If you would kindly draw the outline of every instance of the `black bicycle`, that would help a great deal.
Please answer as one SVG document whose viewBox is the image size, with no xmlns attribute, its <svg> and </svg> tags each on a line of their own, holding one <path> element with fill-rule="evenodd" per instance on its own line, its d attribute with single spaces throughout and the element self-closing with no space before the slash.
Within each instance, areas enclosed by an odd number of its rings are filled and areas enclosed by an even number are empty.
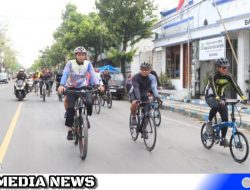
<svg viewBox="0 0 250 190">
<path fill-rule="evenodd" d="M 44 103 L 46 99 L 46 93 L 48 97 L 49 95 L 50 97 L 50 91 L 51 89 L 49 80 L 43 80 L 42 91 L 42 95 Z"/>
<path fill-rule="evenodd" d="M 150 104 L 152 104 L 152 114 L 155 120 L 155 123 L 157 127 L 159 127 L 161 123 L 161 118 L 160 105 L 162 105 L 157 102 L 154 101 Z"/>
<path fill-rule="evenodd" d="M 132 125 L 132 114 L 130 114 L 130 118 L 129 127 L 131 136 L 134 141 L 136 141 L 138 137 L 139 133 L 142 133 L 142 137 L 147 150 L 151 152 L 154 148 L 156 143 L 157 134 L 155 120 L 151 113 L 152 107 L 152 102 L 143 102 L 141 103 L 140 103 L 137 109 L 136 115 L 137 125 Z"/>
<path fill-rule="evenodd" d="M 78 143 L 80 152 L 80 157 L 84 160 L 85 160 L 87 155 L 88 141 L 88 128 L 90 128 L 89 120 L 88 119 L 87 114 L 85 114 L 86 110 L 86 105 L 85 107 L 86 100 L 84 97 L 86 92 L 88 91 L 87 89 L 77 90 L 71 90 L 67 89 L 66 91 L 67 95 L 68 93 L 77 95 L 78 97 L 75 103 L 74 109 L 76 110 L 74 117 L 74 123 L 72 128 L 73 133 L 74 143 L 76 146 Z"/>
<path fill-rule="evenodd" d="M 105 91 L 103 95 L 101 97 L 101 103 L 103 107 L 105 105 L 105 101 L 107 103 L 107 107 L 110 109 L 112 106 L 112 95 L 110 91 L 109 86 L 106 86 L 105 84 Z"/>
<path fill-rule="evenodd" d="M 239 125 L 236 121 L 235 114 L 235 105 L 241 102 L 240 100 L 226 100 L 226 105 L 231 105 L 232 110 L 231 117 L 231 121 L 217 123 L 217 117 L 214 118 L 215 120 L 212 126 L 214 131 L 213 130 L 213 135 L 209 135 L 207 132 L 206 127 L 206 123 L 203 124 L 201 128 L 201 140 L 204 147 L 208 149 L 212 148 L 213 144 L 218 144 L 222 140 L 221 131 L 224 127 L 228 127 L 232 129 L 232 135 L 231 135 L 229 147 L 230 147 L 230 152 L 233 158 L 236 162 L 240 163 L 244 162 L 247 158 L 249 153 L 249 146 L 248 141 L 245 135 L 237 129 L 241 126 L 241 120 L 240 111 L 239 113 L 240 119 L 240 123 Z M 242 109 L 247 109 L 243 107 Z"/>
<path fill-rule="evenodd" d="M 93 106 L 96 114 L 99 114 L 101 110 L 101 100 L 100 93 L 98 87 L 95 86 L 91 91 L 92 95 Z"/>
</svg>

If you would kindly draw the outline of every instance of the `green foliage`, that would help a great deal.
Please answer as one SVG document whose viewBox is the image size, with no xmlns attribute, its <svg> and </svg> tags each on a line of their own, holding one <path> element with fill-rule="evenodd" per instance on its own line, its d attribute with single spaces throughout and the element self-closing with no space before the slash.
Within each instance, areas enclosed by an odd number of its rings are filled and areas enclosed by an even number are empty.
<svg viewBox="0 0 250 190">
<path fill-rule="evenodd" d="M 161 75 L 160 73 L 159 79 L 163 88 L 170 89 L 175 89 L 175 87 L 172 83 L 170 78 L 167 74 L 163 74 L 161 71 Z"/>
<path fill-rule="evenodd" d="M 148 0 L 96 0 L 96 6 L 99 10 L 100 16 L 106 25 L 110 32 L 114 35 L 118 43 L 122 44 L 121 52 L 126 52 L 129 43 L 132 45 L 144 38 L 149 38 L 152 34 L 151 26 L 152 27 L 156 20 L 153 12 L 156 8 L 154 6 L 152 1 Z M 121 60 L 122 72 L 125 73 L 125 64 L 128 60 L 127 61 L 124 56 Z"/>
<path fill-rule="evenodd" d="M 132 61 L 133 57 L 135 54 L 136 53 L 136 49 L 129 52 L 122 52 L 118 50 L 117 49 L 112 47 L 112 49 L 111 47 L 107 53 L 107 55 L 108 59 L 112 61 L 115 65 L 116 66 L 120 66 L 121 64 L 121 60 L 125 59 L 129 64 Z"/>
</svg>

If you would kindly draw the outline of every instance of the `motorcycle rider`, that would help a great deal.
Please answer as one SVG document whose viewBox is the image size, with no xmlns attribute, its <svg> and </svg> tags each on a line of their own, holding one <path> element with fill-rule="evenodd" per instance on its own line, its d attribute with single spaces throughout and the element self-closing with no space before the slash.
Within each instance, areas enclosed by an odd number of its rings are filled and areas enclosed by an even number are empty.
<svg viewBox="0 0 250 190">
<path fill-rule="evenodd" d="M 21 68 L 18 72 L 16 76 L 16 79 L 19 80 L 23 80 L 23 82 L 26 82 L 27 78 L 27 75 L 25 73 L 25 69 Z M 26 95 L 28 92 L 28 87 L 27 83 L 25 83 L 25 87 Z M 16 95 L 16 89 L 14 86 L 14 91 Z"/>
</svg>

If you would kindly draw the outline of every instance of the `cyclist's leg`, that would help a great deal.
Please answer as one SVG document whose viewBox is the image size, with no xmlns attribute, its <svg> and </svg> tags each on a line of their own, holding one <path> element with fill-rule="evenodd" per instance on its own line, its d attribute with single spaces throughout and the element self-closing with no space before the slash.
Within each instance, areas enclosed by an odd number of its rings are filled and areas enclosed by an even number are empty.
<svg viewBox="0 0 250 190">
<path fill-rule="evenodd" d="M 67 138 L 68 140 L 72 140 L 73 139 L 72 128 L 74 122 L 74 118 L 75 110 L 74 108 L 75 102 L 77 98 L 77 96 L 73 94 L 67 94 L 68 104 L 66 119 L 65 124 L 68 128 L 68 134 Z"/>
<path fill-rule="evenodd" d="M 90 92 L 86 92 L 85 95 L 86 103 L 87 111 L 87 115 L 90 116 L 92 115 L 93 104 L 92 99 L 92 94 Z"/>
<path fill-rule="evenodd" d="M 211 97 L 206 97 L 206 101 L 210 108 L 211 108 L 209 114 L 207 125 L 207 131 L 209 134 L 213 134 L 212 124 L 212 120 L 216 115 L 217 112 L 219 108 L 219 104 L 216 100 L 214 96 L 209 96 Z"/>
<path fill-rule="evenodd" d="M 228 120 L 228 109 L 226 105 L 220 105 L 220 107 L 218 111 L 219 111 L 222 121 L 223 122 L 227 122 Z M 222 133 L 222 141 L 223 139 L 222 145 L 228 146 L 229 144 L 230 143 L 226 140 L 226 136 L 228 128 L 229 127 L 225 127 L 221 129 Z"/>
<path fill-rule="evenodd" d="M 40 80 L 39 84 L 40 90 L 40 97 L 42 94 L 42 87 L 44 83 L 44 80 Z"/>
<path fill-rule="evenodd" d="M 68 103 L 67 95 L 65 93 L 64 98 L 64 104 L 65 112 L 64 117 L 65 119 L 67 115 Z"/>
</svg>

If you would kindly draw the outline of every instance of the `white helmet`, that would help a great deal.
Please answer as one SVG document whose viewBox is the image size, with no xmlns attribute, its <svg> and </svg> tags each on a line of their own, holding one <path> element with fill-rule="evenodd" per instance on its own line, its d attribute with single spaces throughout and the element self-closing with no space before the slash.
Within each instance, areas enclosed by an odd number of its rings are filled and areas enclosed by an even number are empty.
<svg viewBox="0 0 250 190">
<path fill-rule="evenodd" d="M 74 54 L 81 53 L 87 53 L 86 49 L 84 47 L 80 46 L 78 48 L 77 46 L 74 50 Z"/>
</svg>

